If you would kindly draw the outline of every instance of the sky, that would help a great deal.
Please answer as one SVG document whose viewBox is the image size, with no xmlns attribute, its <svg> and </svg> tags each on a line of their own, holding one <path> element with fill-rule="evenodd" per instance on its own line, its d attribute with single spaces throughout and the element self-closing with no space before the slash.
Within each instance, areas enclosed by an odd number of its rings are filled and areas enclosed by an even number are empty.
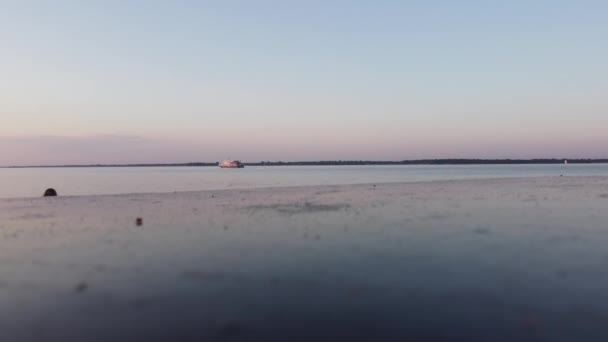
<svg viewBox="0 0 608 342">
<path fill-rule="evenodd" d="M 276 160 L 394 160 L 428 158 L 608 158 L 608 1 L 355 1 L 262 1 L 61 1 L 0 0 L 0 165 L 24 165 L 216 161 L 231 158 L 247 161 Z"/>
</svg>

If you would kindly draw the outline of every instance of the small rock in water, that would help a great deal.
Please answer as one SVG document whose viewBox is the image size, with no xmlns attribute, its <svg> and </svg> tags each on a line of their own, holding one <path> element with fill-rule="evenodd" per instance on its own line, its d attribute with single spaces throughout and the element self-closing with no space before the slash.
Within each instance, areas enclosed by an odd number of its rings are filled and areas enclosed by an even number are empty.
<svg viewBox="0 0 608 342">
<path fill-rule="evenodd" d="M 474 230 L 474 233 L 482 235 L 490 234 L 490 230 L 485 228 L 478 228 Z"/>
<path fill-rule="evenodd" d="M 78 284 L 74 287 L 74 293 L 80 293 L 85 292 L 88 288 L 88 284 L 84 282 L 82 282 Z"/>
<path fill-rule="evenodd" d="M 51 188 L 50 188 L 45 191 L 43 196 L 46 197 L 52 197 L 57 196 L 57 193 L 55 189 Z"/>
<path fill-rule="evenodd" d="M 142 226 L 143 224 L 143 219 L 140 217 L 139 216 L 136 220 L 136 226 Z"/>
</svg>

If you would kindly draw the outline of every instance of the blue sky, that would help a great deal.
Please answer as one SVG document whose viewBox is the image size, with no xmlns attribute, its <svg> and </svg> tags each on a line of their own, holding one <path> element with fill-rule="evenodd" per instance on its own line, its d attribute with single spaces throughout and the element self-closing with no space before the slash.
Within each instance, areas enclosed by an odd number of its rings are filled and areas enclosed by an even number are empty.
<svg viewBox="0 0 608 342">
<path fill-rule="evenodd" d="M 388 159 L 466 157 L 496 158 L 559 157 L 606 157 L 608 117 L 608 66 L 608 3 L 599 1 L 86 1 L 0 1 L 0 165 L 54 163 L 215 161 L 229 156 L 246 160 L 361 159 Z"/>
</svg>

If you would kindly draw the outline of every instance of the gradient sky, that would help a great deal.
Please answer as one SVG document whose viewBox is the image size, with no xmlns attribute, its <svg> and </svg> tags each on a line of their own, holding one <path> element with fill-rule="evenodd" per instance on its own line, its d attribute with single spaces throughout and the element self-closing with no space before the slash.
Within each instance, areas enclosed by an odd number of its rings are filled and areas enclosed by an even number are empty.
<svg viewBox="0 0 608 342">
<path fill-rule="evenodd" d="M 0 165 L 35 164 L 216 161 L 229 157 L 250 161 L 269 160 L 460 158 L 608 157 L 608 1 L 234 1 L 0 1 Z"/>
</svg>

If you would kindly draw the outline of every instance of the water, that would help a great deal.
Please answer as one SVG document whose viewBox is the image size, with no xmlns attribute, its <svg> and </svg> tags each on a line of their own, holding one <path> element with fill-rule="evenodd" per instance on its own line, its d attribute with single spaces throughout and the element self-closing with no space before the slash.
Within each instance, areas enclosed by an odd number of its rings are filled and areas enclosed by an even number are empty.
<svg viewBox="0 0 608 342">
<path fill-rule="evenodd" d="M 296 188 L 289 191 L 186 193 L 176 196 L 131 196 L 0 201 L 0 341 L 221 341 L 240 342 L 263 341 L 435 341 L 550 342 L 608 341 L 608 210 L 608 178 L 554 177 L 513 181 L 428 183 L 350 187 L 342 189 Z M 143 226 L 135 225 L 137 216 L 143 218 Z"/>
<path fill-rule="evenodd" d="M 563 176 L 608 176 L 608 164 L 563 165 L 554 164 L 550 165 L 490 165 L 442 166 L 305 166 L 247 167 L 243 169 L 222 169 L 214 167 L 165 167 L 59 168 L 0 169 L 0 198 L 40 197 L 46 188 L 54 187 L 61 196 L 71 195 L 119 194 L 123 193 L 156 193 L 163 192 L 275 187 L 318 185 L 360 184 L 371 183 L 406 182 L 459 179 L 516 177 Z"/>
</svg>

